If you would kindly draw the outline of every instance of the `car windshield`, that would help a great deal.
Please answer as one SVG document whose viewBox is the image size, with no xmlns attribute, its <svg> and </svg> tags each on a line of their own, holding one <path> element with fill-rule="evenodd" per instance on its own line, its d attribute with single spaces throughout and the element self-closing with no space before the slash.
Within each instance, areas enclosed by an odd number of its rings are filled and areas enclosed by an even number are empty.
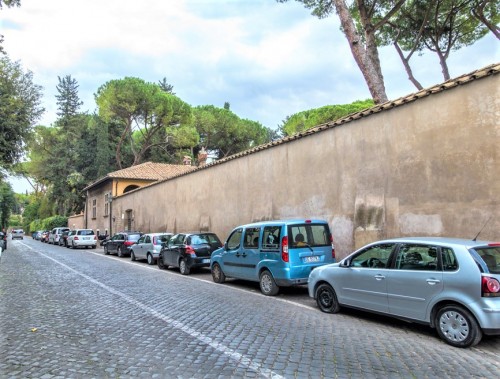
<svg viewBox="0 0 500 379">
<path fill-rule="evenodd" d="M 487 266 L 490 273 L 500 274 L 500 245 L 491 246 L 478 248 L 475 248 L 476 251 L 481 257 Z"/>
</svg>

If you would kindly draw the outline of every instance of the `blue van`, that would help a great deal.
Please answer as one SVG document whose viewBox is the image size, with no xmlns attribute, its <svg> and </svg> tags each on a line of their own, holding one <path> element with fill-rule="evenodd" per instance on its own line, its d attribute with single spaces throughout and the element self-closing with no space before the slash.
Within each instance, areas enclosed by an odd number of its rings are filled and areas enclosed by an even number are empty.
<svg viewBox="0 0 500 379">
<path fill-rule="evenodd" d="M 262 293 L 269 296 L 276 295 L 279 291 L 279 287 L 307 284 L 310 272 L 316 267 L 335 262 L 335 253 L 332 235 L 327 222 L 323 220 L 288 220 L 268 221 L 249 224 L 237 227 L 230 234 L 223 247 L 212 252 L 210 265 L 213 279 L 215 283 L 223 283 L 227 277 L 259 282 Z"/>
</svg>

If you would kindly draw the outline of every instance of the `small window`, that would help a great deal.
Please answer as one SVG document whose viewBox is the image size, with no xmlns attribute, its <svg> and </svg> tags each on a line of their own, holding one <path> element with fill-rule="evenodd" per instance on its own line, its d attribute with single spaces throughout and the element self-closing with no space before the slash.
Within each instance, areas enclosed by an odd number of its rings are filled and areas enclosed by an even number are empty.
<svg viewBox="0 0 500 379">
<path fill-rule="evenodd" d="M 237 229 L 230 235 L 227 242 L 227 246 L 228 250 L 234 250 L 239 248 L 240 246 L 242 233 L 242 229 Z"/>
<path fill-rule="evenodd" d="M 94 199 L 92 199 L 92 218 L 95 219 L 96 217 L 96 210 L 97 206 L 96 205 L 97 201 L 94 197 Z"/>
<path fill-rule="evenodd" d="M 243 238 L 244 244 L 244 248 L 253 249 L 258 248 L 259 244 L 259 242 L 260 228 L 247 228 L 245 231 L 244 240 Z"/>
<path fill-rule="evenodd" d="M 104 197 L 104 216 L 108 216 L 109 214 L 109 204 L 111 197 L 109 193 L 106 193 Z"/>
<path fill-rule="evenodd" d="M 452 249 L 450 248 L 442 248 L 441 250 L 441 254 L 443 271 L 456 271 L 458 268 L 458 263 L 455 255 Z"/>
</svg>

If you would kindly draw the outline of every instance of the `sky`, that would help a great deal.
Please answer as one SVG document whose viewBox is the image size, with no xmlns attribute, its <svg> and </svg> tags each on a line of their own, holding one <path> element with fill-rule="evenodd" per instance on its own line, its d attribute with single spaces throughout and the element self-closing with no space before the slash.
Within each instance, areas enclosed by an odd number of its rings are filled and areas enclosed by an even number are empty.
<svg viewBox="0 0 500 379">
<path fill-rule="evenodd" d="M 211 105 L 221 107 L 228 101 L 232 111 L 241 118 L 253 120 L 274 129 L 288 116 L 301 111 L 333 104 L 344 104 L 371 97 L 335 15 L 320 20 L 300 3 L 292 0 L 283 4 L 270 0 L 67 0 L 21 0 L 21 7 L 0 9 L 0 33 L 4 35 L 4 48 L 11 60 L 20 62 L 23 68 L 32 72 L 34 82 L 43 87 L 43 106 L 46 111 L 38 123 L 49 127 L 56 119 L 56 100 L 58 77 L 69 75 L 78 82 L 80 99 L 84 102 L 81 111 L 96 112 L 94 96 L 100 86 L 111 80 L 134 76 L 156 84 L 164 78 L 172 85 L 177 96 L 192 106 Z M 500 61 L 500 43 L 491 34 L 473 45 L 452 53 L 448 61 L 451 76 L 455 77 Z M 415 92 L 393 47 L 380 48 L 380 57 L 388 98 L 395 99 Z M 437 57 L 432 54 L 413 57 L 411 63 L 416 77 L 426 87 L 442 82 L 443 78 Z M 25 192 L 14 180 L 10 180 L 16 192 Z"/>
</svg>

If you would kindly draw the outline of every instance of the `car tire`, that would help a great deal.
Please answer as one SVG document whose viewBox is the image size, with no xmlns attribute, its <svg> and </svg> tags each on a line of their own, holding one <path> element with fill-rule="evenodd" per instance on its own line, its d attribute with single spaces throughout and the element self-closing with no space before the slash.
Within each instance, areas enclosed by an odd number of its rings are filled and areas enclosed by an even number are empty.
<svg viewBox="0 0 500 379">
<path fill-rule="evenodd" d="M 118 257 L 120 257 L 120 258 L 125 256 L 122 245 L 118 250 L 118 254 L 117 252 Z"/>
<path fill-rule="evenodd" d="M 136 261 L 136 258 L 134 253 L 133 250 L 131 250 L 131 254 L 130 255 L 131 261 Z"/>
<path fill-rule="evenodd" d="M 278 294 L 279 290 L 279 288 L 276 283 L 272 275 L 269 270 L 265 270 L 260 274 L 259 279 L 259 283 L 261 291 L 264 295 L 269 296 L 274 296 Z"/>
<path fill-rule="evenodd" d="M 323 283 L 316 289 L 315 297 L 318 306 L 321 311 L 327 313 L 338 313 L 340 310 L 340 306 L 334 289 L 329 284 Z"/>
<path fill-rule="evenodd" d="M 214 282 L 220 284 L 225 282 L 226 277 L 219 264 L 218 263 L 214 263 L 211 270 L 212 277 Z"/>
<path fill-rule="evenodd" d="M 104 253 L 105 255 L 109 255 L 109 253 L 107 245 L 105 245 L 104 248 Z"/>
<path fill-rule="evenodd" d="M 168 268 L 166 267 L 169 267 L 164 264 L 162 256 L 160 255 L 157 260 L 157 264 L 158 268 L 162 270 Z"/>
<path fill-rule="evenodd" d="M 155 262 L 153 257 L 152 254 L 148 253 L 147 256 L 147 261 L 148 265 L 153 265 Z"/>
<path fill-rule="evenodd" d="M 97 245 L 92 245 L 92 249 L 96 249 Z"/>
<path fill-rule="evenodd" d="M 185 259 L 181 259 L 179 262 L 179 270 L 182 275 L 189 275 L 190 273 L 190 268 L 187 264 L 186 260 Z"/>
<path fill-rule="evenodd" d="M 74 244 L 72 241 L 72 243 L 69 247 L 71 248 L 69 249 L 74 249 Z"/>
<path fill-rule="evenodd" d="M 482 332 L 476 320 L 472 314 L 461 306 L 455 305 L 449 305 L 442 308 L 437 312 L 435 322 L 436 328 L 439 335 L 446 343 L 455 347 L 465 348 L 477 345 L 480 341 L 482 337 Z"/>
</svg>

